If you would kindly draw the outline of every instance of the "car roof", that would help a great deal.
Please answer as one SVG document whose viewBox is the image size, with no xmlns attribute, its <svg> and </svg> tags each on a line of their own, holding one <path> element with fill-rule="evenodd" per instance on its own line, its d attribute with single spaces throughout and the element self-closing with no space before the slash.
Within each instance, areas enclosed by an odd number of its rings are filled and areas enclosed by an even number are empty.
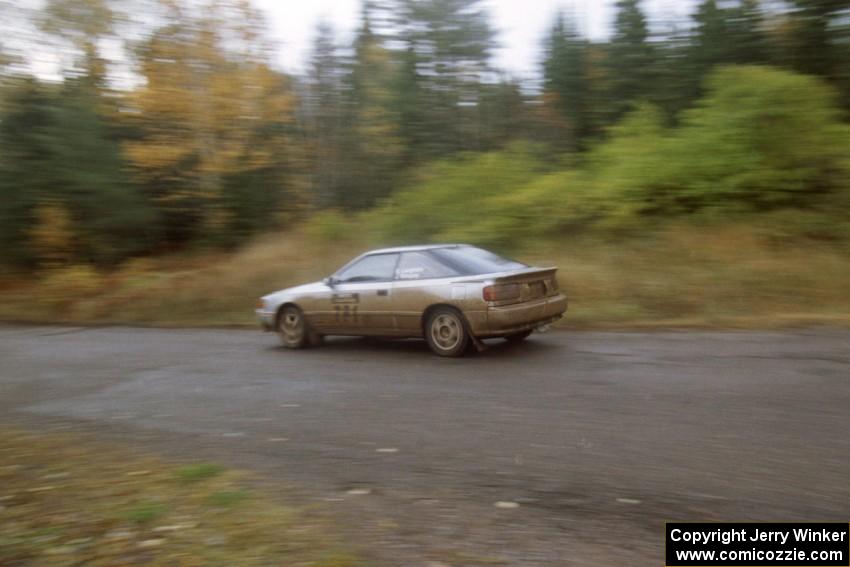
<svg viewBox="0 0 850 567">
<path fill-rule="evenodd" d="M 464 244 L 459 244 L 434 244 L 414 245 L 388 248 L 378 249 L 367 252 L 363 256 L 373 255 L 377 254 L 396 253 L 416 251 L 422 251 L 446 248 L 456 248 L 470 245 Z"/>
</svg>

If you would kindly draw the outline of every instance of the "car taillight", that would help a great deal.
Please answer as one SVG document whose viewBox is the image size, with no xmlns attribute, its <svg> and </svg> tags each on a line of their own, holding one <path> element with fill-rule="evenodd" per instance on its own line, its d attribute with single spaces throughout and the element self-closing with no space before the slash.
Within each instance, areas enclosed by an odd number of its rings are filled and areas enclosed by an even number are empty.
<svg viewBox="0 0 850 567">
<path fill-rule="evenodd" d="M 483 299 L 486 301 L 499 301 L 520 298 L 520 288 L 518 284 L 502 284 L 500 285 L 491 285 L 483 288 Z"/>
</svg>

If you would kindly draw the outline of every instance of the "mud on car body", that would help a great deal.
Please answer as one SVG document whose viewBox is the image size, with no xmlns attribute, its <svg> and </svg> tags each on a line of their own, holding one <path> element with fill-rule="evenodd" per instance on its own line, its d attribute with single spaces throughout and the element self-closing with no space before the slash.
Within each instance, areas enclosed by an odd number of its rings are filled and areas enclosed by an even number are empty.
<svg viewBox="0 0 850 567">
<path fill-rule="evenodd" d="M 471 344 L 479 344 L 482 338 L 502 337 L 508 340 L 523 340 L 537 328 L 547 325 L 562 317 L 567 308 L 567 300 L 559 290 L 555 267 L 543 268 L 531 267 L 468 244 L 410 246 L 375 250 L 359 256 L 322 281 L 281 290 L 260 298 L 256 313 L 264 329 L 278 332 L 284 347 L 301 348 L 318 344 L 325 335 L 425 338 L 433 351 L 440 356 L 461 356 Z"/>
</svg>

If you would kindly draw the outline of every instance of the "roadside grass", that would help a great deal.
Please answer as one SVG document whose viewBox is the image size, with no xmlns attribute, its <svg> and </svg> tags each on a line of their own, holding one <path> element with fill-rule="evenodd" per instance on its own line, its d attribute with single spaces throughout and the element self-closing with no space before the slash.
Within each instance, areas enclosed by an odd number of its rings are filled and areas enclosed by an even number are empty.
<svg viewBox="0 0 850 567">
<path fill-rule="evenodd" d="M 570 310 L 559 325 L 568 328 L 624 328 L 669 327 L 768 328 L 821 324 L 850 325 L 850 248 L 846 242 L 808 239 L 772 234 L 754 226 L 732 225 L 668 225 L 630 234 L 573 236 L 517 245 L 512 255 L 530 263 L 559 265 L 561 285 L 570 298 Z M 148 324 L 166 326 L 238 326 L 256 328 L 253 311 L 257 298 L 271 291 L 323 278 L 356 254 L 383 243 L 376 243 L 367 232 L 352 224 L 341 234 L 309 226 L 304 230 L 266 236 L 235 252 L 136 260 L 111 273 L 101 274 L 77 267 L 33 281 L 0 281 L 0 321 Z"/>
<path fill-rule="evenodd" d="M 320 567 L 352 567 L 364 564 L 335 540 L 325 522 L 302 509 L 280 505 L 244 487 L 239 475 L 212 464 L 196 464 L 179 467 L 151 458 L 134 455 L 113 447 L 102 447 L 69 435 L 34 434 L 0 426 L 0 565 L 78 565 L 107 566 L 136 564 L 196 566 L 207 565 L 298 565 Z"/>
<path fill-rule="evenodd" d="M 169 326 L 255 326 L 253 310 L 259 296 L 284 287 L 317 279 L 331 273 L 357 251 L 366 249 L 367 245 L 349 241 L 334 244 L 313 242 L 300 232 L 266 236 L 233 253 L 197 253 L 150 259 L 137 259 L 112 272 L 95 275 L 95 282 L 87 275 L 80 278 L 79 267 L 64 268 L 34 281 L 8 279 L 0 284 L 0 320 L 28 322 L 100 323 L 151 324 Z M 62 285 L 52 284 L 58 278 Z"/>
<path fill-rule="evenodd" d="M 250 495 L 247 491 L 239 489 L 241 490 L 223 490 L 212 493 L 208 496 L 207 501 L 210 505 L 222 508 L 227 508 L 236 506 L 244 502 L 250 498 Z"/>
<path fill-rule="evenodd" d="M 570 299 L 570 310 L 563 321 L 565 326 L 594 328 L 621 327 L 667 327 L 774 328 L 823 324 L 850 325 L 850 248 L 846 243 L 805 240 L 773 240 L 748 227 L 734 226 L 716 227 L 668 226 L 651 234 L 619 241 L 583 239 L 526 250 L 522 258 L 534 263 L 559 265 L 560 280 Z"/>
<path fill-rule="evenodd" d="M 153 501 L 142 501 L 130 507 L 122 516 L 126 519 L 136 524 L 146 524 L 164 515 L 167 510 L 167 506 L 161 502 Z"/>
<path fill-rule="evenodd" d="M 222 466 L 208 463 L 199 463 L 180 467 L 175 471 L 178 478 L 185 482 L 195 482 L 211 478 L 220 475 L 224 470 Z"/>
</svg>

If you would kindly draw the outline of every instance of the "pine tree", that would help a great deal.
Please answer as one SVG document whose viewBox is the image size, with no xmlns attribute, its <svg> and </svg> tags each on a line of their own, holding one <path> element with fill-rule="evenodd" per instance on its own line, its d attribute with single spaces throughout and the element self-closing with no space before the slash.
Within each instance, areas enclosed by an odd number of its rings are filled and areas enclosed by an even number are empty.
<svg viewBox="0 0 850 567">
<path fill-rule="evenodd" d="M 53 187 L 45 188 L 51 197 L 65 203 L 77 227 L 77 257 L 86 263 L 114 264 L 138 252 L 151 249 L 153 239 L 157 235 L 158 225 L 151 209 L 137 186 L 127 176 L 127 166 L 118 143 L 112 138 L 109 127 L 99 110 L 99 94 L 85 78 L 66 80 L 58 94 L 50 124 L 45 130 L 49 159 L 44 166 L 51 172 Z"/>
<path fill-rule="evenodd" d="M 399 134 L 402 141 L 402 162 L 404 167 L 409 169 L 422 162 L 424 157 L 420 151 L 425 145 L 427 125 L 427 109 L 424 103 L 425 93 L 421 86 L 421 78 L 417 70 L 417 56 L 412 46 L 408 45 L 406 49 L 399 54 L 398 70 L 392 85 L 393 103 L 397 113 L 399 122 Z"/>
<path fill-rule="evenodd" d="M 814 74 L 836 81 L 847 70 L 846 53 L 846 45 L 850 40 L 850 25 L 846 24 L 847 12 L 850 8 L 850 0 L 793 0 L 794 9 L 791 14 L 793 31 L 792 53 L 791 59 L 795 68 L 803 73 Z"/>
<path fill-rule="evenodd" d="M 482 149 L 480 116 L 477 107 L 480 101 L 483 78 L 491 71 L 489 62 L 494 36 L 482 0 L 399 0 L 400 40 L 405 50 L 405 89 L 412 90 L 423 112 L 415 125 L 404 124 L 402 130 L 412 137 L 407 141 L 419 160 L 442 156 L 456 151 Z"/>
<path fill-rule="evenodd" d="M 587 65 L 587 42 L 580 37 L 571 23 L 566 22 L 562 13 L 558 13 L 546 43 L 546 56 L 543 66 L 543 100 L 548 110 L 546 115 L 550 117 L 550 124 L 557 133 L 556 145 L 564 149 L 579 150 L 592 132 L 591 118 L 586 105 L 589 91 Z"/>
<path fill-rule="evenodd" d="M 344 82 L 348 69 L 336 46 L 332 29 L 327 22 L 321 20 L 317 26 L 304 100 L 306 123 L 312 157 L 311 161 L 313 204 L 319 207 L 339 205 L 343 191 L 341 186 L 344 181 L 344 136 L 347 129 L 344 96 Z"/>
<path fill-rule="evenodd" d="M 4 112 L 0 121 L 0 261 L 7 266 L 30 268 L 35 266 L 36 252 L 32 247 L 29 232 L 35 221 L 36 206 L 47 199 L 54 184 L 51 171 L 45 165 L 45 160 L 50 159 L 50 148 L 45 132 L 51 122 L 51 107 L 54 100 L 51 91 L 32 77 L 19 82 L 5 94 Z"/>
<path fill-rule="evenodd" d="M 349 171 L 345 191 L 341 197 L 341 205 L 350 208 L 362 208 L 373 205 L 376 200 L 389 194 L 398 182 L 402 152 L 398 111 L 393 104 L 392 86 L 397 67 L 390 51 L 383 46 L 381 38 L 372 30 L 370 10 L 371 4 L 367 2 L 364 6 L 361 25 L 354 44 L 354 56 L 350 73 L 347 77 L 349 84 L 346 109 L 350 114 L 346 122 L 351 125 L 346 137 L 346 163 Z"/>
<path fill-rule="evenodd" d="M 607 65 L 608 79 L 610 87 L 608 91 L 608 101 L 610 120 L 616 120 L 637 101 L 647 97 L 653 88 L 652 80 L 655 63 L 655 52 L 649 40 L 649 32 L 646 18 L 640 7 L 640 0 L 617 0 L 616 5 L 617 10 L 612 38 L 608 47 Z"/>
<path fill-rule="evenodd" d="M 731 62 L 734 45 L 730 42 L 730 31 L 728 27 L 727 12 L 718 7 L 716 0 L 704 0 L 699 6 L 694 17 L 696 25 L 693 43 L 693 58 L 698 76 L 702 76 L 715 65 Z"/>
<path fill-rule="evenodd" d="M 719 7 L 716 0 L 705 0 L 698 8 L 694 18 L 696 23 L 691 50 L 696 73 L 701 77 L 714 66 L 728 64 L 749 64 L 764 63 L 767 58 L 761 11 L 756 0 L 743 0 L 739 5 L 723 8 Z"/>
<path fill-rule="evenodd" d="M 484 85 L 478 107 L 480 124 L 482 129 L 480 137 L 483 148 L 489 150 L 500 148 L 516 140 L 535 139 L 535 130 L 533 122 L 533 116 L 530 110 L 529 96 L 524 93 L 520 82 L 504 75 L 497 83 Z"/>
<path fill-rule="evenodd" d="M 54 225 L 62 224 L 64 234 L 73 231 L 73 259 L 68 248 L 63 259 L 87 263 L 114 264 L 133 254 L 151 247 L 150 235 L 155 234 L 157 223 L 139 190 L 126 176 L 126 167 L 119 147 L 98 110 L 98 94 L 84 78 L 67 80 L 61 86 L 45 86 L 34 80 L 25 81 L 11 96 L 8 109 L 0 122 L 0 148 L 4 157 L 0 167 L 0 236 L 7 261 L 21 265 L 29 265 L 43 254 L 31 237 L 31 230 L 45 217 L 39 213 L 61 210 L 61 214 L 48 214 Z"/>
<path fill-rule="evenodd" d="M 736 64 L 761 64 L 770 62 L 768 43 L 765 27 L 765 16 L 759 0 L 742 0 L 737 8 L 733 8 L 733 16 L 730 24 L 731 32 L 734 38 L 735 50 L 733 58 Z"/>
</svg>

